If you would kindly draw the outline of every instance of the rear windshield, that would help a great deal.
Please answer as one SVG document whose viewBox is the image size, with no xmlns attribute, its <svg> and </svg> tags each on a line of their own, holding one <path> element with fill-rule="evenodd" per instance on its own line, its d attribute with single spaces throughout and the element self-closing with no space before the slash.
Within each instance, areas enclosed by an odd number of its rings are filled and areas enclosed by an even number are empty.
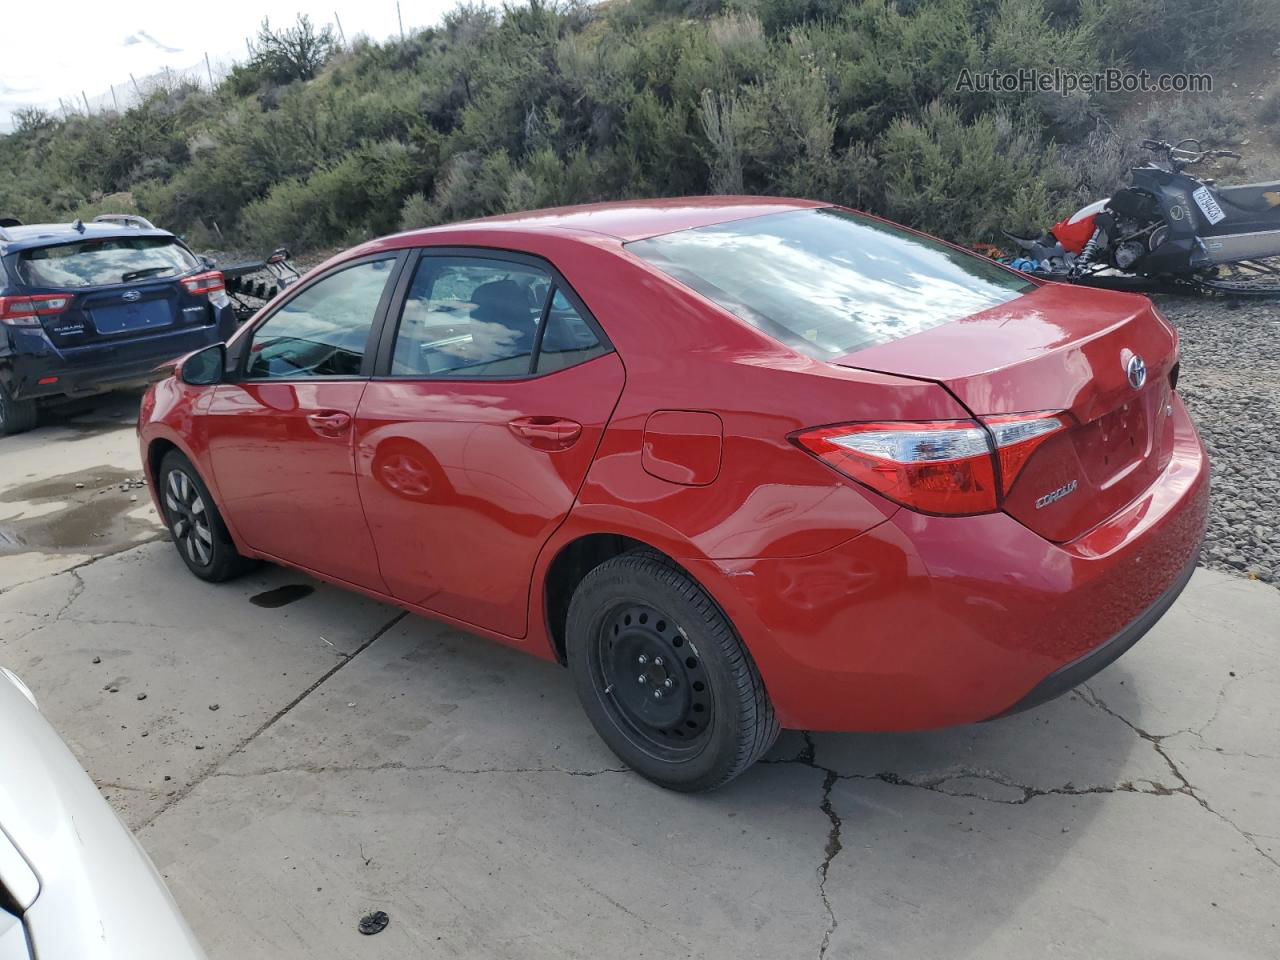
<svg viewBox="0 0 1280 960">
<path fill-rule="evenodd" d="M 20 281 L 27 285 L 41 287 L 83 287 L 127 283 L 145 279 L 179 275 L 189 272 L 198 265 L 195 257 L 170 237 L 120 237 L 93 240 L 25 250 L 18 254 L 17 263 Z"/>
<path fill-rule="evenodd" d="M 817 359 L 827 359 L 913 334 L 1012 300 L 1034 287 L 1020 276 L 989 261 L 863 215 L 831 208 L 772 214 L 674 233 L 627 244 L 628 250 L 778 340 Z"/>
</svg>

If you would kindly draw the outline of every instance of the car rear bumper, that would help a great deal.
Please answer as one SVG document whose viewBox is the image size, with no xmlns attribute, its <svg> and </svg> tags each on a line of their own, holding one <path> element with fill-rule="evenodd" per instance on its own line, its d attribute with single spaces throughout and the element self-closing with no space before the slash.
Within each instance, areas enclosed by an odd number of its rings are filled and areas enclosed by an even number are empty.
<svg viewBox="0 0 1280 960">
<path fill-rule="evenodd" d="M 15 399 L 38 399 L 51 397 L 85 395 L 152 378 L 158 366 L 187 353 L 226 339 L 235 329 L 234 312 L 230 306 L 220 309 L 217 323 L 153 334 L 143 339 L 58 350 L 39 330 L 29 331 L 20 328 L 11 333 L 7 346 L 3 344 L 4 329 L 0 327 L 0 377 Z"/>
<path fill-rule="evenodd" d="M 895 731 L 933 728 L 980 721 L 1035 705 L 1064 692 L 1114 660 L 1146 632 L 1173 603 L 1195 566 L 1207 518 L 1209 468 L 1201 443 L 1180 399 L 1174 398 L 1175 439 L 1173 456 L 1161 476 L 1135 501 L 1083 536 L 1062 545 L 1047 541 L 1004 513 L 962 518 L 931 517 L 903 509 L 887 521 L 831 550 L 805 558 L 686 561 L 690 568 L 723 607 L 751 649 L 784 727 L 835 731 Z"/>
<path fill-rule="evenodd" d="M 1119 658 L 1141 639 L 1163 616 L 1182 593 L 1195 571 L 1199 557 L 1198 548 L 1186 565 L 1183 571 L 1155 603 L 1141 614 L 1120 633 L 1044 678 L 1021 699 L 994 719 L 1028 710 L 1054 699 L 1086 681 Z"/>
</svg>

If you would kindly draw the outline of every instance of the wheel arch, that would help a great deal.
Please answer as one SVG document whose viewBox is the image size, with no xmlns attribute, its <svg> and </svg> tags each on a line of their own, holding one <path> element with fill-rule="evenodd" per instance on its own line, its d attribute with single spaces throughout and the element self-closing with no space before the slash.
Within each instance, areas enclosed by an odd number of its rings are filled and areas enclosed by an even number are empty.
<svg viewBox="0 0 1280 960">
<path fill-rule="evenodd" d="M 189 455 L 184 451 L 172 440 L 166 437 L 158 437 L 151 440 L 147 447 L 145 465 L 148 477 L 153 487 L 158 483 L 160 465 L 164 457 L 172 450 L 176 450 L 190 459 Z"/>
<path fill-rule="evenodd" d="M 567 661 L 565 644 L 568 608 L 574 592 L 585 576 L 602 563 L 624 553 L 644 551 L 679 570 L 699 584 L 716 605 L 721 607 L 711 592 L 677 557 L 646 539 L 627 533 L 598 531 L 581 533 L 558 546 L 542 580 L 542 607 L 546 632 L 554 658 L 563 666 Z"/>
<path fill-rule="evenodd" d="M 558 545 L 542 579 L 541 600 L 545 631 L 554 659 L 562 665 L 566 665 L 566 627 L 569 604 L 577 587 L 590 572 L 604 562 L 625 553 L 643 551 L 652 555 L 683 573 L 698 584 L 717 607 L 728 616 L 710 589 L 675 555 L 655 543 L 658 538 L 645 538 L 633 532 L 595 531 L 579 533 Z"/>
<path fill-rule="evenodd" d="M 614 557 L 643 547 L 661 553 L 643 541 L 619 533 L 597 532 L 579 535 L 560 546 L 548 566 L 542 584 L 542 596 L 546 630 L 555 659 L 562 665 L 567 664 L 566 647 L 566 626 L 569 603 L 578 585 L 592 569 Z"/>
<path fill-rule="evenodd" d="M 222 496 L 210 469 L 203 469 L 200 460 L 179 436 L 166 429 L 162 432 L 154 432 L 143 438 L 145 445 L 143 464 L 154 506 L 163 521 L 164 515 L 160 500 L 159 481 L 159 469 L 164 457 L 170 452 L 175 450 L 187 459 L 198 473 L 209 492 L 237 551 L 248 557 L 253 554 L 244 542 L 224 505 Z"/>
</svg>

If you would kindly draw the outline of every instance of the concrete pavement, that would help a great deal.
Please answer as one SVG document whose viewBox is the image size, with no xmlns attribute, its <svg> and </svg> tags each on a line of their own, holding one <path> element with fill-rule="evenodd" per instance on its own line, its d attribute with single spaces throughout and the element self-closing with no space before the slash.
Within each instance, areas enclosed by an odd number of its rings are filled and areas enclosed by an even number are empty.
<svg viewBox="0 0 1280 960">
<path fill-rule="evenodd" d="M 217 588 L 192 579 L 155 526 L 144 491 L 127 489 L 137 470 L 128 398 L 0 444 L 0 662 L 16 670 L 153 857 L 212 958 L 587 957 L 1188 957 L 1280 956 L 1280 660 L 1280 592 L 1269 586 L 1201 569 L 1176 607 L 1135 649 L 1080 690 L 1028 714 L 985 725 L 905 736 L 784 735 L 768 759 L 722 792 L 692 797 L 662 791 L 623 769 L 588 727 L 562 669 L 274 567 Z M 360 915 L 377 908 L 392 917 L 385 932 L 366 938 L 355 930 Z"/>
</svg>

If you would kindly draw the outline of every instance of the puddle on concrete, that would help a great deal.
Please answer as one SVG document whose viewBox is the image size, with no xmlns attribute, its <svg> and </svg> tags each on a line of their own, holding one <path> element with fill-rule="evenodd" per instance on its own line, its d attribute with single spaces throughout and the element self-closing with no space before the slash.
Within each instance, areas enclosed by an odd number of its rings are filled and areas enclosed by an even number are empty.
<svg viewBox="0 0 1280 960">
<path fill-rule="evenodd" d="M 34 501 L 92 495 L 105 488 L 113 487 L 117 489 L 126 482 L 141 480 L 141 471 L 123 469 L 111 466 L 100 466 L 76 473 L 41 479 L 9 488 L 0 494 L 0 501 L 9 502 Z"/>
<path fill-rule="evenodd" d="M 314 586 L 299 584 L 289 584 L 251 596 L 250 602 L 260 607 L 269 608 L 277 608 L 300 600 L 314 592 Z"/>
<path fill-rule="evenodd" d="M 28 553 L 108 553 L 135 543 L 160 529 L 152 513 L 137 508 L 148 505 L 149 495 L 146 487 L 136 485 L 141 473 L 108 466 L 99 466 L 75 473 L 37 480 L 11 488 L 0 494 L 0 501 L 17 505 L 31 505 L 32 517 L 17 516 L 0 523 L 0 556 Z M 142 515 L 130 516 L 131 511 Z"/>
</svg>

